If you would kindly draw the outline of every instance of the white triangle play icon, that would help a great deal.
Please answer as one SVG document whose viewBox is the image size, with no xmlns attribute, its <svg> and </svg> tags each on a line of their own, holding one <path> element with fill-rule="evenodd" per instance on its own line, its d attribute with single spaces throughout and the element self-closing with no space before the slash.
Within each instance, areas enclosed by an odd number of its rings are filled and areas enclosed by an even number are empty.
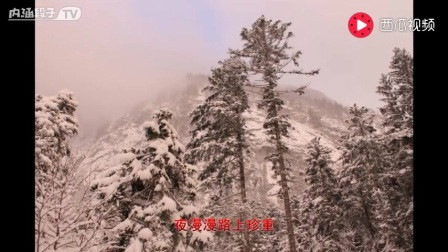
<svg viewBox="0 0 448 252">
<path fill-rule="evenodd" d="M 357 31 L 361 30 L 367 26 L 367 24 L 359 20 L 357 20 Z"/>
</svg>

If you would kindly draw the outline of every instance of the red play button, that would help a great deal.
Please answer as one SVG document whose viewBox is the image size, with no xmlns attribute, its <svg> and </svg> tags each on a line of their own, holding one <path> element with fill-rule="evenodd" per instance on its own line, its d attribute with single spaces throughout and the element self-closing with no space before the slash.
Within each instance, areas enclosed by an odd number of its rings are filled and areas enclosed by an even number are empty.
<svg viewBox="0 0 448 252">
<path fill-rule="evenodd" d="M 373 26 L 374 26 L 372 18 L 367 14 L 362 12 L 360 12 L 351 16 L 348 22 L 348 28 L 351 34 L 356 37 L 359 38 L 364 38 L 370 35 L 373 30 Z"/>
</svg>

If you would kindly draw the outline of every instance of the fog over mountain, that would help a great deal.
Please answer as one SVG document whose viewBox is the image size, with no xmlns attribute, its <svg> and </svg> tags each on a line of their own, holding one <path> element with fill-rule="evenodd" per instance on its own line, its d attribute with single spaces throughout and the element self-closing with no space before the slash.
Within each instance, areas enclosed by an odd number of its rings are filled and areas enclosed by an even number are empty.
<svg viewBox="0 0 448 252">
<path fill-rule="evenodd" d="M 185 88 L 161 92 L 156 99 L 139 103 L 129 113 L 114 121 L 105 124 L 97 131 L 93 137 L 77 138 L 73 147 L 86 156 L 83 164 L 86 169 L 101 169 L 121 164 L 120 154 L 123 150 L 132 148 L 145 141 L 142 125 L 145 121 L 151 121 L 153 112 L 161 108 L 166 108 L 175 113 L 171 123 L 178 131 L 181 142 L 185 144 L 189 141 L 190 121 L 189 113 L 206 98 L 202 90 L 208 82 L 206 75 L 187 75 Z M 347 115 L 347 108 L 331 99 L 321 92 L 311 88 L 305 88 L 305 95 L 291 94 L 284 95 L 286 103 L 284 113 L 288 114 L 294 129 L 288 142 L 291 148 L 290 158 L 297 175 L 304 167 L 303 158 L 306 144 L 316 137 L 321 137 L 321 142 L 334 151 L 333 158 L 335 162 L 339 154 L 337 147 L 341 135 L 346 132 L 347 126 L 345 122 Z M 251 162 L 258 170 L 251 175 L 257 174 L 257 178 L 261 176 L 262 168 L 267 164 L 264 160 L 265 152 L 270 148 L 262 126 L 264 119 L 264 112 L 252 105 L 261 98 L 253 93 L 249 98 L 253 108 L 246 114 L 248 129 L 252 135 L 250 138 L 251 148 L 254 154 L 251 158 Z M 296 184 L 296 189 L 301 192 L 301 181 Z M 270 176 L 265 175 L 264 179 L 269 180 Z"/>
<path fill-rule="evenodd" d="M 135 1 L 109 1 L 105 0 L 87 1 L 37 0 L 35 6 L 60 8 L 69 5 L 79 6 L 83 13 L 77 22 L 36 22 L 36 92 L 49 97 L 64 89 L 73 91 L 79 103 L 78 115 L 81 136 L 92 135 L 99 127 L 122 116 L 138 103 L 157 98 L 158 94 L 166 89 L 185 89 L 184 75 L 189 72 L 208 74 L 211 68 L 216 66 L 218 61 L 224 59 L 229 48 L 239 48 L 241 44 L 239 33 L 242 27 L 247 27 L 262 14 L 269 18 L 292 22 L 291 30 L 295 35 L 291 42 L 292 47 L 302 51 L 301 66 L 305 69 L 321 69 L 320 74 L 300 83 L 286 80 L 281 84 L 307 84 L 346 106 L 350 106 L 356 102 L 374 109 L 380 106 L 375 90 L 380 74 L 386 71 L 394 46 L 401 46 L 412 52 L 412 32 L 382 32 L 378 30 L 380 19 L 388 17 L 403 18 L 412 18 L 412 4 L 407 0 L 385 1 L 369 1 L 347 0 L 343 3 L 331 0 L 283 0 L 279 1 L 261 0 Z M 367 11 L 375 20 L 375 31 L 366 39 L 356 39 L 346 29 L 348 19 L 354 12 Z"/>
</svg>

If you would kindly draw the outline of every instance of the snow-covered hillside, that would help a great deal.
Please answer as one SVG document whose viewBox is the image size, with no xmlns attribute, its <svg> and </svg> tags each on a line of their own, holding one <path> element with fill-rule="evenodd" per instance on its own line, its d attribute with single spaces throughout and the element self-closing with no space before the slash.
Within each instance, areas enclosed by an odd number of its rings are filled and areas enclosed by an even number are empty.
<svg viewBox="0 0 448 252">
<path fill-rule="evenodd" d="M 201 91 L 208 79 L 204 76 L 192 76 L 189 85 L 185 89 L 160 95 L 158 100 L 141 105 L 141 108 L 134 111 L 114 122 L 95 139 L 84 140 L 75 144 L 76 148 L 86 156 L 82 166 L 86 169 L 93 169 L 102 170 L 108 167 L 119 165 L 122 161 L 120 153 L 125 149 L 129 149 L 137 146 L 145 140 L 142 125 L 145 121 L 150 120 L 153 112 L 160 108 L 167 108 L 175 114 L 172 123 L 179 133 L 180 139 L 185 145 L 189 139 L 189 114 L 195 106 L 205 99 L 205 95 Z M 330 99 L 320 92 L 308 88 L 303 96 L 286 94 L 284 113 L 289 115 L 291 124 L 295 128 L 290 132 L 291 138 L 286 141 L 290 148 L 289 159 L 296 176 L 300 178 L 300 172 L 303 168 L 303 158 L 304 148 L 314 137 L 320 137 L 323 144 L 333 150 L 332 160 L 336 160 L 339 155 L 337 148 L 340 135 L 347 129 L 344 120 L 346 116 L 346 109 L 341 105 Z M 264 164 L 265 153 L 270 147 L 263 129 L 264 112 L 256 107 L 255 102 L 260 99 L 255 95 L 250 95 L 251 109 L 245 114 L 249 131 L 252 135 L 250 137 L 251 149 L 253 153 L 251 160 L 255 167 L 260 167 L 260 173 Z M 270 185 L 273 182 L 270 177 L 268 171 L 265 176 Z M 295 187 L 300 191 L 301 186 L 299 181 Z"/>
</svg>

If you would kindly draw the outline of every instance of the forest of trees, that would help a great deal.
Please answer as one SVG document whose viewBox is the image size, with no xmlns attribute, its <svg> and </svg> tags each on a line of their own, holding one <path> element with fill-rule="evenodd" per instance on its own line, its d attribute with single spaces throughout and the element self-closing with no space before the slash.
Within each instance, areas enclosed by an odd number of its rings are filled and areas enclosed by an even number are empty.
<svg viewBox="0 0 448 252">
<path fill-rule="evenodd" d="M 337 163 L 331 160 L 331 150 L 317 137 L 306 146 L 304 173 L 306 188 L 301 195 L 294 194 L 291 185 L 292 170 L 288 142 L 292 128 L 288 115 L 284 109 L 284 95 L 294 95 L 298 98 L 307 91 L 304 86 L 283 90 L 278 85 L 284 76 L 312 76 L 318 74 L 318 70 L 303 71 L 299 64 L 301 52 L 288 45 L 294 36 L 290 29 L 291 23 L 270 20 L 262 16 L 241 32 L 242 48 L 229 50 L 228 58 L 221 61 L 211 72 L 208 85 L 202 91 L 206 98 L 190 113 L 190 140 L 183 144 L 171 122 L 175 115 L 167 109 L 160 108 L 142 126 L 142 142 L 120 153 L 121 165 L 93 170 L 80 170 L 79 165 L 85 157 L 70 150 L 70 139 L 78 134 L 78 125 L 75 114 L 78 105 L 72 93 L 64 90 L 52 97 L 36 95 L 35 122 L 35 198 L 35 251 L 107 251 L 111 252 L 194 251 L 290 251 L 413 251 L 413 57 L 404 49 L 394 48 L 389 72 L 381 75 L 377 90 L 382 102 L 380 124 L 373 124 L 374 112 L 356 104 L 349 108 L 346 133 L 340 136 L 339 150 L 341 154 Z M 271 147 L 263 158 L 269 164 L 280 192 L 275 195 L 282 204 L 281 208 L 264 204 L 248 196 L 247 175 L 250 171 L 250 159 L 254 154 L 251 150 L 245 112 L 251 108 L 250 97 L 256 97 L 256 107 L 264 112 L 263 129 Z M 237 220 L 243 220 L 241 232 L 211 231 L 211 218 Z M 274 219 L 274 230 L 256 232 L 246 229 L 246 220 L 270 218 Z M 309 109 L 310 123 L 317 127 L 321 125 L 318 113 Z M 179 230 L 179 224 L 185 221 L 184 229 Z"/>
</svg>

